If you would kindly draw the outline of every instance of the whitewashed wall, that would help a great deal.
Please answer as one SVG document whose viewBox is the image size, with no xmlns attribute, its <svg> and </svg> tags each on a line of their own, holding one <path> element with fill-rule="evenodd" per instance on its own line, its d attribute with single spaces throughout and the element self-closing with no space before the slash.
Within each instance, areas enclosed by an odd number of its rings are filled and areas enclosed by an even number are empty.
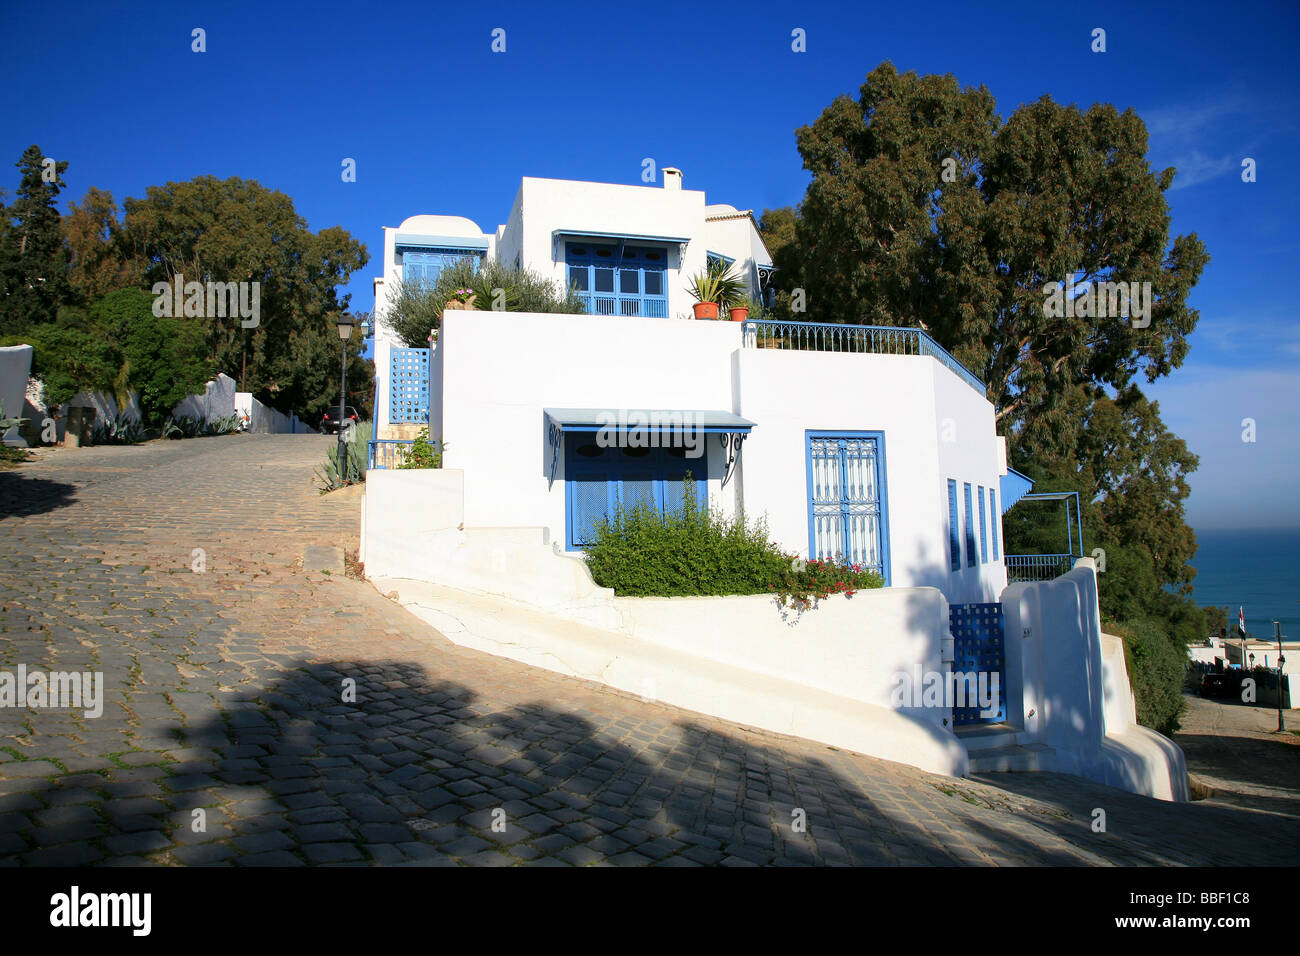
<svg viewBox="0 0 1300 956">
<path fill-rule="evenodd" d="M 235 411 L 244 416 L 248 423 L 246 430 L 251 433 L 262 434 L 283 434 L 310 433 L 315 431 L 298 419 L 295 414 L 287 415 L 258 401 L 250 392 L 236 392 L 234 402 Z"/>
<path fill-rule="evenodd" d="M 1165 800 L 1185 801 L 1189 798 L 1185 763 L 1181 750 L 1168 739 L 1136 723 L 1121 642 L 1102 634 L 1098 606 L 1095 562 L 1082 557 L 1068 573 L 1048 582 L 1012 584 L 1001 595 L 1005 617 L 1007 723 L 1024 728 L 1022 743 L 1043 744 L 1053 750 L 1042 769 L 1075 774 L 1113 786 Z"/>
<path fill-rule="evenodd" d="M 176 405 L 172 412 L 173 418 L 189 417 L 200 421 L 209 422 L 232 416 L 235 410 L 235 398 L 237 382 L 223 373 L 219 373 L 217 378 L 206 383 L 204 395 L 191 395 Z"/>
<path fill-rule="evenodd" d="M 438 349 L 443 394 L 440 421 L 431 423 L 431 434 L 446 440 L 445 467 L 466 470 L 465 513 L 467 526 L 545 526 L 554 540 L 565 541 L 564 455 L 561 451 L 553 485 L 547 488 L 552 462 L 543 412 L 544 407 L 731 409 L 730 357 L 741 341 L 739 324 L 714 322 L 672 322 L 659 319 L 479 312 L 447 312 Z M 709 441 L 709 499 L 723 506 L 717 439 Z"/>
<path fill-rule="evenodd" d="M 24 402 L 34 348 L 28 344 L 8 347 L 0 347 L 0 403 L 5 417 L 24 417 Z M 20 437 L 16 426 L 4 432 L 3 437 L 4 444 L 22 447 L 28 446 L 26 440 Z"/>
<path fill-rule="evenodd" d="M 794 554 L 808 554 L 806 435 L 808 429 L 884 431 L 891 584 L 902 587 L 935 586 L 955 602 L 995 601 L 1006 578 L 1001 560 L 971 570 L 968 579 L 949 574 L 945 477 L 949 474 L 987 486 L 997 484 L 998 450 L 990 403 L 931 357 L 742 349 L 740 324 L 719 322 L 668 322 L 653 319 L 476 312 L 447 314 L 430 378 L 442 399 L 431 398 L 431 435 L 447 441 L 446 466 L 466 471 L 465 508 L 467 526 L 543 526 L 554 542 L 565 540 L 564 455 L 557 461 L 554 483 L 548 487 L 551 460 L 543 414 L 544 407 L 714 409 L 735 412 L 757 423 L 743 447 L 737 476 L 723 489 L 721 445 L 709 439 L 709 502 L 730 514 L 741 494 L 750 518 L 766 517 L 771 537 Z M 939 407 L 957 422 L 953 441 L 940 445 Z"/>
</svg>

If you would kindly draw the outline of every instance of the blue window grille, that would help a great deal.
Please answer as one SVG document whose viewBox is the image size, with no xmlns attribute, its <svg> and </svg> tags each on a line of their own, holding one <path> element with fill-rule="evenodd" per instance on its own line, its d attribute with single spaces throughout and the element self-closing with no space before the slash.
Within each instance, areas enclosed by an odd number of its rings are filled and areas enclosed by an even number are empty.
<svg viewBox="0 0 1300 956">
<path fill-rule="evenodd" d="M 582 242 L 566 242 L 566 271 L 568 284 L 584 299 L 589 314 L 604 315 L 666 317 L 668 313 L 667 273 L 667 250 L 662 248 L 594 244 Z"/>
<path fill-rule="evenodd" d="M 994 561 L 999 560 L 998 545 L 998 529 L 999 515 L 996 505 L 996 492 L 991 486 L 988 490 L 989 510 L 991 528 L 992 546 L 992 556 Z"/>
<path fill-rule="evenodd" d="M 436 283 L 443 269 L 463 260 L 474 261 L 476 269 L 483 256 L 482 250 L 446 248 L 403 248 L 401 252 L 403 268 L 403 284 L 410 286 L 421 284 L 431 286 Z"/>
<path fill-rule="evenodd" d="M 807 437 L 807 471 L 809 518 L 809 557 L 819 560 L 855 564 L 880 574 L 888 585 L 890 579 L 886 488 L 883 432 L 854 432 L 846 433 L 808 432 Z"/>
<path fill-rule="evenodd" d="M 955 480 L 949 479 L 947 483 L 948 489 L 950 565 L 952 571 L 957 571 L 961 569 L 961 550 L 959 538 L 959 516 L 958 507 L 957 484 Z"/>
<path fill-rule="evenodd" d="M 984 486 L 979 486 L 977 493 L 979 512 L 980 542 L 980 559 L 982 563 L 988 563 L 988 543 L 986 517 L 986 503 Z"/>
<path fill-rule="evenodd" d="M 429 419 L 429 371 L 430 349 L 393 347 L 390 358 L 389 393 L 389 423 L 427 423 Z"/>
<path fill-rule="evenodd" d="M 707 252 L 707 265 L 710 270 L 717 268 L 724 269 L 733 265 L 735 261 L 734 258 L 725 256 L 714 252 Z"/>
<path fill-rule="evenodd" d="M 702 508 L 707 508 L 707 457 L 687 457 L 684 447 L 623 448 L 598 444 L 596 432 L 567 432 L 565 436 L 566 548 L 575 551 L 591 544 L 599 521 L 613 517 L 618 506 L 626 510 L 642 504 L 665 514 L 680 510 L 685 500 L 685 480 L 688 473 L 694 478 L 697 504 Z"/>
<path fill-rule="evenodd" d="M 977 563 L 973 508 L 972 485 L 964 482 L 965 525 L 966 535 L 965 535 L 967 567 L 974 567 Z"/>
</svg>

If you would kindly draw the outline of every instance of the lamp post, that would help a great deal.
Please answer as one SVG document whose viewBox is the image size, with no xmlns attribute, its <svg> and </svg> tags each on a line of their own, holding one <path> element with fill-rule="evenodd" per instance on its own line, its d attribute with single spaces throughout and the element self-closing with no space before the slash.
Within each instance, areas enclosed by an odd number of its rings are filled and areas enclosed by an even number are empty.
<svg viewBox="0 0 1300 956">
<path fill-rule="evenodd" d="M 342 347 L 342 368 L 340 398 L 338 444 L 338 464 L 341 483 L 346 483 L 348 479 L 348 463 L 345 432 L 346 424 L 346 346 L 354 325 L 354 319 L 349 315 L 343 314 L 335 321 Z"/>
</svg>

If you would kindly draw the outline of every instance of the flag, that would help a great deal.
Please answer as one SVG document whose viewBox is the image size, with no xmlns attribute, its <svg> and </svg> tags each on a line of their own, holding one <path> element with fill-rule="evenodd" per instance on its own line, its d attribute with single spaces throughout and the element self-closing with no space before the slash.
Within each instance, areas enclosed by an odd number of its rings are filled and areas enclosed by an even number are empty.
<svg viewBox="0 0 1300 956">
<path fill-rule="evenodd" d="M 1239 636 L 1244 639 L 1247 635 L 1244 619 L 1244 609 L 1239 605 L 1239 616 L 1237 629 Z"/>
</svg>

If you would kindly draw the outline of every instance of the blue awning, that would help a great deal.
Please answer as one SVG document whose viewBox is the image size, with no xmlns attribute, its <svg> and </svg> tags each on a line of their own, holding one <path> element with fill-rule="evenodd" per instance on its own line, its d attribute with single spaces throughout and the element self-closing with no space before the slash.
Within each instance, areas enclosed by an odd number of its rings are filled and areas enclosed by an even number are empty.
<svg viewBox="0 0 1300 956">
<path fill-rule="evenodd" d="M 398 233 L 395 239 L 396 246 L 401 247 L 441 248 L 458 249 L 486 250 L 489 246 L 489 240 L 485 237 L 455 236 L 441 236 Z"/>
<path fill-rule="evenodd" d="M 610 428 L 620 431 L 641 430 L 671 433 L 690 432 L 709 433 L 748 434 L 755 423 L 731 412 L 720 410 L 690 409 L 598 408 L 548 408 L 544 409 L 548 424 L 562 432 L 578 431 L 587 432 Z"/>
<path fill-rule="evenodd" d="M 1003 515 L 1022 498 L 1031 491 L 1034 485 L 1033 480 L 1014 469 L 1008 468 L 1008 473 L 1000 478 L 1001 504 L 1001 510 Z"/>
</svg>

